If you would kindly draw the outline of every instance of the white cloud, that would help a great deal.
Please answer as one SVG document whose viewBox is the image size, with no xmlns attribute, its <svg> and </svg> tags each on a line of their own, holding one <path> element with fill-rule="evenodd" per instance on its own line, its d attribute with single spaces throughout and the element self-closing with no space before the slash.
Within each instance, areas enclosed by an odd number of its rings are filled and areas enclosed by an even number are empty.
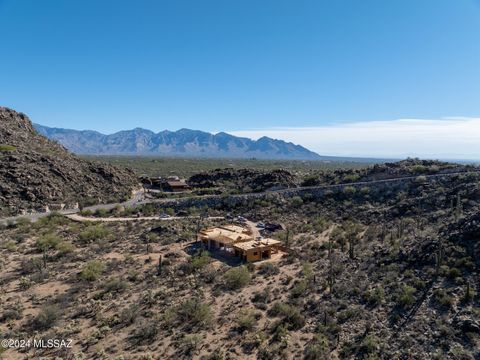
<svg viewBox="0 0 480 360">
<path fill-rule="evenodd" d="M 368 157 L 386 157 L 393 158 L 416 157 L 442 159 L 457 159 L 480 160 L 480 118 L 469 118 L 457 117 L 437 120 L 404 119 L 389 121 L 375 121 L 341 124 L 317 127 L 299 128 L 277 128 L 231 131 L 230 133 L 237 136 L 243 136 L 256 139 L 262 136 L 267 136 L 292 142 L 306 147 L 322 155 Z"/>
</svg>

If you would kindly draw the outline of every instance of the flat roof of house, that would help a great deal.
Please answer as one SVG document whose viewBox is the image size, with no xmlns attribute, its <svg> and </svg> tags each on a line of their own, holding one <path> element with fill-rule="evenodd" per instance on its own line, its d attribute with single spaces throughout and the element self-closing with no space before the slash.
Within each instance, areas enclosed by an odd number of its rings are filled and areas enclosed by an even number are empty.
<svg viewBox="0 0 480 360">
<path fill-rule="evenodd" d="M 245 233 L 249 231 L 245 228 L 241 226 L 233 224 L 229 224 L 229 225 L 220 226 L 219 228 L 225 229 L 230 231 L 240 233 Z"/>
<path fill-rule="evenodd" d="M 245 251 L 260 248 L 265 248 L 273 245 L 277 245 L 281 243 L 281 241 L 273 239 L 267 238 L 262 238 L 264 239 L 257 240 L 253 240 L 234 244 L 234 247 Z"/>
<path fill-rule="evenodd" d="M 187 184 L 186 183 L 186 182 L 179 180 L 171 180 L 167 181 L 167 183 L 169 186 L 180 186 L 184 187 L 189 185 Z"/>
<path fill-rule="evenodd" d="M 222 243 L 227 244 L 244 241 L 248 241 L 252 239 L 251 235 L 244 233 L 245 229 L 239 226 L 231 225 L 236 227 L 238 231 L 233 231 L 231 227 L 227 225 L 227 226 L 212 228 L 200 231 L 200 234 L 205 238 L 217 241 Z"/>
</svg>

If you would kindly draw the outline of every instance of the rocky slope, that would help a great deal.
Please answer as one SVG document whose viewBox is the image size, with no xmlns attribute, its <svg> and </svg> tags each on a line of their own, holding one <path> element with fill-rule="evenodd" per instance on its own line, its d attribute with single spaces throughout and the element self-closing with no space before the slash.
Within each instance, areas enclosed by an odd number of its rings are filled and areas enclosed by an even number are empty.
<svg viewBox="0 0 480 360">
<path fill-rule="evenodd" d="M 129 197 L 136 183 L 135 175 L 131 171 L 117 168 L 110 165 L 85 161 L 78 158 L 70 153 L 62 146 L 38 134 L 26 115 L 4 107 L 0 107 L 0 215 L 11 215 L 20 213 L 24 210 L 33 209 L 41 210 L 52 204 L 65 204 L 72 207 L 76 202 L 85 203 L 107 202 L 111 200 Z"/>
<path fill-rule="evenodd" d="M 93 131 L 80 131 L 47 127 L 35 124 L 36 129 L 43 135 L 59 142 L 75 153 L 82 154 L 130 155 L 134 154 L 147 155 L 180 156 L 241 158 L 278 159 L 286 159 L 311 160 L 322 159 L 319 155 L 301 146 L 279 140 L 263 137 L 255 141 L 247 138 L 238 137 L 222 132 L 215 134 L 187 129 L 182 129 L 174 132 L 165 130 L 157 134 L 151 131 L 139 128 L 127 131 L 123 131 L 108 135 Z"/>
<path fill-rule="evenodd" d="M 189 185 L 195 188 L 210 188 L 214 187 L 231 188 L 244 192 L 254 192 L 293 187 L 297 186 L 297 180 L 294 174 L 286 170 L 280 169 L 269 171 L 264 171 L 249 169 L 240 169 L 236 170 L 235 169 L 217 169 L 213 171 L 200 173 L 192 176 L 188 180 Z"/>
</svg>

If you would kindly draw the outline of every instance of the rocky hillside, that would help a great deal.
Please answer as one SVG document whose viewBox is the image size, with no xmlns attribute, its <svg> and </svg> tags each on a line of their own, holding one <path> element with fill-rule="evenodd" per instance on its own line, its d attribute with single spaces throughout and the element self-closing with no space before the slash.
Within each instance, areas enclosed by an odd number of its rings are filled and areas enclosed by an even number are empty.
<svg viewBox="0 0 480 360">
<path fill-rule="evenodd" d="M 263 137 L 255 141 L 247 138 L 238 137 L 222 132 L 215 134 L 187 129 L 182 129 L 174 132 L 166 130 L 158 133 L 139 128 L 108 135 L 93 131 L 80 131 L 47 127 L 35 124 L 36 129 L 45 136 L 61 143 L 71 151 L 78 154 L 109 155 L 149 155 L 211 157 L 278 159 L 316 160 L 321 159 L 319 155 L 301 146 L 279 140 Z"/>
<path fill-rule="evenodd" d="M 72 207 L 75 203 L 94 203 L 129 197 L 136 183 L 135 175 L 131 171 L 117 168 L 110 165 L 85 161 L 78 158 L 70 153 L 62 146 L 38 134 L 26 115 L 4 107 L 0 107 L 0 215 L 11 215 L 20 213 L 24 210 L 32 209 L 41 210 L 50 205 L 65 204 Z"/>
<path fill-rule="evenodd" d="M 283 169 L 279 169 L 271 171 L 264 171 L 249 169 L 228 169 L 217 169 L 213 171 L 200 173 L 192 176 L 188 180 L 189 185 L 195 188 L 211 188 L 218 187 L 234 189 L 246 193 L 254 191 L 255 192 L 277 189 L 289 188 L 297 186 L 297 180 L 295 174 Z"/>
<path fill-rule="evenodd" d="M 22 222 L 0 229 L 0 285 L 4 291 L 0 316 L 0 339 L 37 338 L 73 339 L 71 349 L 0 349 L 5 359 L 189 359 L 269 360 L 278 359 L 331 360 L 348 359 L 431 359 L 474 360 L 480 358 L 480 287 L 480 173 L 471 172 L 467 174 L 457 174 L 419 181 L 397 182 L 386 187 L 368 186 L 353 192 L 353 187 L 317 196 L 307 193 L 302 196 L 281 197 L 274 194 L 261 201 L 222 202 L 207 209 L 211 218 L 198 223 L 190 218 L 180 218 L 162 222 L 134 217 L 159 215 L 172 210 L 171 203 L 146 204 L 134 209 L 113 209 L 108 216 L 133 217 L 135 222 L 78 223 L 59 216 L 46 217 L 35 223 Z M 226 223 L 215 216 L 244 215 L 248 220 L 282 224 L 286 229 L 263 235 L 282 241 L 291 251 L 268 262 L 237 266 L 223 253 L 202 251 L 196 242 L 197 227 L 206 228 Z M 365 169 L 364 174 L 404 171 L 421 164 L 418 160 Z M 224 170 L 210 174 L 213 181 L 228 182 L 232 175 Z M 184 208 L 189 215 L 197 215 L 207 210 L 200 204 Z M 431 172 L 451 165 L 424 162 Z M 332 179 L 343 179 L 344 171 L 339 171 Z M 288 176 L 279 172 L 273 180 Z"/>
</svg>

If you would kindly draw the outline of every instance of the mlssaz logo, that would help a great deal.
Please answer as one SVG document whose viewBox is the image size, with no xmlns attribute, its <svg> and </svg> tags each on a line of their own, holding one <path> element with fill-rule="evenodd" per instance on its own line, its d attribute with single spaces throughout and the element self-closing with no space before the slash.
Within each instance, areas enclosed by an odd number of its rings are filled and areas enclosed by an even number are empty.
<svg viewBox="0 0 480 360">
<path fill-rule="evenodd" d="M 53 348 L 71 348 L 72 346 L 72 340 L 70 339 L 65 340 L 61 339 L 34 339 L 33 342 L 33 347 L 36 348 L 50 349 Z"/>
</svg>

